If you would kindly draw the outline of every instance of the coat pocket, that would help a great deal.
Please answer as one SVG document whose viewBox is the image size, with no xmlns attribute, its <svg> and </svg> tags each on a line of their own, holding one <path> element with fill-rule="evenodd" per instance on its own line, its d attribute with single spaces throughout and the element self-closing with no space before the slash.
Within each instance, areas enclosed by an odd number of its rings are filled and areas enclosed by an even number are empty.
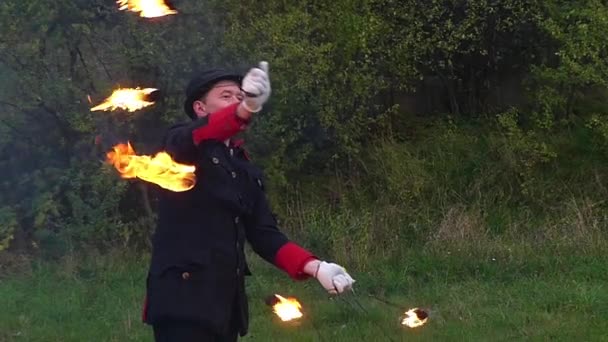
<svg viewBox="0 0 608 342">
<path fill-rule="evenodd" d="M 190 264 L 192 265 L 171 268 L 157 276 L 151 275 L 148 284 L 148 321 L 152 323 L 165 320 L 183 320 L 200 322 L 219 332 L 225 331 L 228 327 L 230 321 L 232 305 L 236 291 L 236 281 L 234 277 L 212 265 Z"/>
</svg>

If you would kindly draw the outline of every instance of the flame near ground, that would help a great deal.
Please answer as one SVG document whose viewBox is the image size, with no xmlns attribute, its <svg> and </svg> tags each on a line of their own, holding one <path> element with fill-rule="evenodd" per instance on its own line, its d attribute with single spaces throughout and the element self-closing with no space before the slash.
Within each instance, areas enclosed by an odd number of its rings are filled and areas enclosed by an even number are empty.
<svg viewBox="0 0 608 342">
<path fill-rule="evenodd" d="M 302 313 L 300 310 L 302 307 L 298 300 L 294 298 L 286 298 L 279 295 L 275 294 L 276 299 L 278 300 L 273 306 L 273 310 L 282 321 L 289 321 L 300 318 L 304 315 Z"/>
<path fill-rule="evenodd" d="M 425 311 L 418 308 L 414 308 L 406 311 L 402 320 L 401 324 L 409 327 L 414 328 L 419 327 L 427 323 L 428 319 L 428 313 Z"/>
</svg>

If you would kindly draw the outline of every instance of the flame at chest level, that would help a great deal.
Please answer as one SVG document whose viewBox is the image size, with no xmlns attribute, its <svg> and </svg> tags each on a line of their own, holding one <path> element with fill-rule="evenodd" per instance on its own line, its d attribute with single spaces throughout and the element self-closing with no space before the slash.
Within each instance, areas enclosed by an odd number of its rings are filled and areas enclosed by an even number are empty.
<svg viewBox="0 0 608 342">
<path fill-rule="evenodd" d="M 180 164 L 172 160 L 169 154 L 165 152 L 159 152 L 155 156 L 137 155 L 131 145 L 128 143 L 115 145 L 112 151 L 107 153 L 107 162 L 115 167 L 120 174 L 122 178 L 138 178 L 148 182 L 156 184 L 165 189 L 176 192 L 186 191 L 193 188 L 196 182 L 195 167 L 188 165 Z"/>
</svg>

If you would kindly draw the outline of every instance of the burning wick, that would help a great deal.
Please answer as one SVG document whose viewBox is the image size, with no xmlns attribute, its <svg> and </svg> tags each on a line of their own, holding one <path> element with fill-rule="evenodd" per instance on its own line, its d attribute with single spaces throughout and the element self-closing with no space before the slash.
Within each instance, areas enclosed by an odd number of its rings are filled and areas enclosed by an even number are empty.
<svg viewBox="0 0 608 342">
<path fill-rule="evenodd" d="M 277 294 L 272 295 L 274 296 L 269 296 L 266 300 L 266 304 L 273 307 L 273 310 L 282 321 L 289 321 L 300 318 L 303 316 L 302 312 L 299 310 L 302 308 L 300 304 L 297 299 L 291 297 L 289 298 L 285 298 Z"/>
<path fill-rule="evenodd" d="M 140 156 L 136 155 L 129 142 L 126 144 L 119 144 L 113 147 L 113 151 L 107 153 L 107 162 L 113 165 L 120 173 L 122 178 L 138 178 L 158 185 L 163 188 L 176 192 L 186 191 L 194 187 L 196 178 L 194 172 L 196 167 L 177 163 L 171 159 L 170 155 L 165 152 L 159 152 L 153 157 L 144 155 Z"/>
<path fill-rule="evenodd" d="M 142 89 L 138 88 L 120 88 L 113 91 L 112 95 L 105 100 L 100 104 L 92 108 L 91 111 L 104 110 L 102 111 L 113 110 L 120 108 L 128 110 L 130 113 L 153 104 L 155 103 L 153 101 L 149 101 L 150 95 L 159 90 L 154 88 L 146 88 Z"/>
<path fill-rule="evenodd" d="M 415 328 L 424 325 L 427 321 L 429 316 L 427 312 L 418 308 L 413 308 L 406 312 L 401 324 L 407 326 L 411 328 Z"/>
<path fill-rule="evenodd" d="M 128 10 L 134 12 L 140 12 L 140 17 L 152 18 L 175 14 L 178 12 L 172 9 L 166 4 L 164 0 L 117 0 L 116 3 L 120 6 L 118 10 Z"/>
</svg>

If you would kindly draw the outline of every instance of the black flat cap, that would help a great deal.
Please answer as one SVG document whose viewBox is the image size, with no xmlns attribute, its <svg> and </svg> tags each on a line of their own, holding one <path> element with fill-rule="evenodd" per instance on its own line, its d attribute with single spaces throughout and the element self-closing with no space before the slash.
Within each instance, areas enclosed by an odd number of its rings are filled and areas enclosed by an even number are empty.
<svg viewBox="0 0 608 342">
<path fill-rule="evenodd" d="M 241 74 L 223 69 L 211 69 L 199 73 L 191 79 L 186 89 L 186 99 L 184 103 L 184 109 L 186 113 L 191 119 L 196 120 L 196 115 L 192 107 L 194 101 L 198 100 L 200 98 L 206 93 L 217 83 L 224 80 L 228 80 L 236 82 L 240 87 L 243 77 Z"/>
</svg>

